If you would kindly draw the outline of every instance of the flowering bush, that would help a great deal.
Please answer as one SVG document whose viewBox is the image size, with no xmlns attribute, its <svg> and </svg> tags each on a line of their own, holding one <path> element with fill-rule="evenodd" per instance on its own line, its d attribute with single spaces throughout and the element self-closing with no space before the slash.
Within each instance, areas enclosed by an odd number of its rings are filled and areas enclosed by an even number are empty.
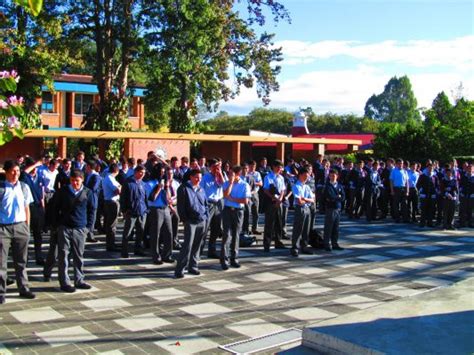
<svg viewBox="0 0 474 355">
<path fill-rule="evenodd" d="M 16 136 L 20 138 L 24 137 L 20 122 L 20 118 L 24 115 L 23 107 L 23 98 L 19 97 L 14 94 L 17 88 L 17 83 L 19 79 L 18 73 L 14 70 L 10 71 L 0 71 L 0 146 L 9 142 Z"/>
</svg>

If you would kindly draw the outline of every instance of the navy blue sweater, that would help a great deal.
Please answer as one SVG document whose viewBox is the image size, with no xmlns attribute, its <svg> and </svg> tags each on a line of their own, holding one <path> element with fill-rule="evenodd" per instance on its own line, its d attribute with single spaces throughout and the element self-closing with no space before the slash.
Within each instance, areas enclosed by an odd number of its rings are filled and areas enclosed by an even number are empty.
<svg viewBox="0 0 474 355">
<path fill-rule="evenodd" d="M 62 225 L 71 228 L 82 228 L 87 227 L 91 230 L 94 213 L 94 201 L 92 191 L 85 187 L 76 197 L 72 191 L 71 191 L 69 186 L 63 186 L 60 190 L 55 193 L 54 200 L 54 212 L 56 215 L 55 221 L 57 226 Z"/>
<path fill-rule="evenodd" d="M 178 214 L 181 220 L 185 223 L 191 223 L 196 224 L 204 221 L 208 219 L 208 214 L 207 201 L 206 196 L 203 189 L 200 187 L 196 190 L 194 190 L 189 181 L 184 183 L 178 188 L 177 195 L 177 200 Z"/>
</svg>

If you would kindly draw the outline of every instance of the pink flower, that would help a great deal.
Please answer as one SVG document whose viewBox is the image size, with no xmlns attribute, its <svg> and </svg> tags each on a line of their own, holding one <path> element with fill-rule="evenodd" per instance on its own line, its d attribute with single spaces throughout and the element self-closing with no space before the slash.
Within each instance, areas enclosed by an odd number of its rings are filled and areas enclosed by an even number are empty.
<svg viewBox="0 0 474 355">
<path fill-rule="evenodd" d="M 20 123 L 17 117 L 13 116 L 9 116 L 7 120 L 7 124 L 10 129 L 14 128 L 18 128 L 20 127 Z"/>
<path fill-rule="evenodd" d="M 0 100 L 0 109 L 7 109 L 9 105 L 8 104 L 7 102 L 1 99 Z"/>
<path fill-rule="evenodd" d="M 24 100 L 22 97 L 18 97 L 14 95 L 8 98 L 8 103 L 12 106 L 19 106 L 23 104 Z"/>
<path fill-rule="evenodd" d="M 15 70 L 11 70 L 10 72 L 6 71 L 0 71 L 0 79 L 11 78 L 12 78 L 17 82 L 18 82 L 20 78 L 19 79 L 18 72 Z"/>
<path fill-rule="evenodd" d="M 10 73 L 7 71 L 0 71 L 0 79 L 6 78 L 9 77 Z"/>
</svg>

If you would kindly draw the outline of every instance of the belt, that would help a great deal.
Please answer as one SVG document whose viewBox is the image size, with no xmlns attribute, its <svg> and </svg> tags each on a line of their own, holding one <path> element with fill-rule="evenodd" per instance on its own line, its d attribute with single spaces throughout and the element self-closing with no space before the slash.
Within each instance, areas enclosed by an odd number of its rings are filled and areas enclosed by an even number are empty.
<svg viewBox="0 0 474 355">
<path fill-rule="evenodd" d="M 169 206 L 160 206 L 162 207 L 151 206 L 150 209 L 156 209 L 163 210 L 167 208 Z"/>
<path fill-rule="evenodd" d="M 224 209 L 230 209 L 232 211 L 239 211 L 243 210 L 243 208 L 239 208 L 227 206 L 225 206 Z"/>
<path fill-rule="evenodd" d="M 20 221 L 22 222 L 17 222 L 6 224 L 0 224 L 0 227 L 11 226 L 21 224 L 21 223 L 25 223 L 27 221 Z"/>
</svg>

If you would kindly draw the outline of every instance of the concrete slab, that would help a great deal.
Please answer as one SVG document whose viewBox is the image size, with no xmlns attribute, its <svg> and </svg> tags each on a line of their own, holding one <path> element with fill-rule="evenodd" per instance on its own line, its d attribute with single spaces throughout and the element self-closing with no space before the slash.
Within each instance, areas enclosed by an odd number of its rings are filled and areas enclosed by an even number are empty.
<svg viewBox="0 0 474 355">
<path fill-rule="evenodd" d="M 303 332 L 303 338 L 302 345 L 324 353 L 341 354 L 441 354 L 470 354 L 474 352 L 474 277 L 448 287 L 444 287 L 363 310 L 354 312 L 335 318 L 322 321 L 313 326 L 307 327 Z"/>
</svg>

